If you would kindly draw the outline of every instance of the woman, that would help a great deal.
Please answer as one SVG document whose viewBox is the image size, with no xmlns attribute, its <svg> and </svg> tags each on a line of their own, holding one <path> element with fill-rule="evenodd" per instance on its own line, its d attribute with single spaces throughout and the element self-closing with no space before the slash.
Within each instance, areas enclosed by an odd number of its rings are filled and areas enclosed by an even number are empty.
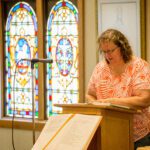
<svg viewBox="0 0 150 150">
<path fill-rule="evenodd" d="M 135 149 L 140 146 L 150 145 L 150 113 L 148 110 L 148 106 L 150 106 L 150 67 L 148 63 L 140 58 L 133 56 L 133 53 L 131 47 L 128 42 L 127 38 L 119 31 L 114 29 L 109 29 L 104 32 L 101 35 L 98 39 L 98 41 L 100 52 L 104 54 L 105 60 L 97 64 L 89 82 L 86 98 L 90 102 L 96 101 L 122 105 L 143 110 L 141 114 L 134 114 L 134 135 Z"/>
</svg>

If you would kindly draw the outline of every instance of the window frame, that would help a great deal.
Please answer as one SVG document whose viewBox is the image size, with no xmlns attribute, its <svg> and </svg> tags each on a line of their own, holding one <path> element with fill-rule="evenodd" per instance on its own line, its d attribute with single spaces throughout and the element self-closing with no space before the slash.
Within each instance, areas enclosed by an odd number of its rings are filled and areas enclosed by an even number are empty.
<svg viewBox="0 0 150 150">
<path fill-rule="evenodd" d="M 5 79 L 4 72 L 4 65 L 2 65 L 5 60 L 4 59 L 4 55 L 5 43 L 4 45 L 5 37 L 5 27 L 4 22 L 6 18 L 4 20 L 3 12 L 3 8 L 0 8 L 0 59 L 0 65 L 3 67 L 0 67 L 0 82 L 1 80 L 0 84 L 0 97 L 1 101 L 0 106 L 0 127 L 11 128 L 12 118 L 10 117 L 5 117 L 4 114 L 4 103 L 5 93 L 4 89 L 5 85 L 4 80 Z M 79 102 L 84 102 L 85 95 L 84 86 L 84 59 L 83 55 L 84 56 L 83 29 L 83 25 L 84 17 L 83 19 L 84 5 L 84 0 L 77 0 L 77 6 L 79 14 L 79 26 L 78 24 L 79 30 L 79 76 Z M 45 88 L 46 86 L 44 81 L 45 75 L 44 71 L 45 73 L 46 66 L 43 64 L 39 63 L 38 68 L 39 66 L 38 70 L 39 78 L 38 76 L 39 92 L 39 115 L 38 119 L 35 119 L 35 130 L 40 131 L 44 126 L 47 119 L 46 112 L 46 99 Z M 46 2 L 42 0 L 36 0 L 35 3 L 35 11 L 37 18 L 38 22 L 38 35 L 37 33 L 38 39 L 38 54 L 39 58 L 45 58 L 45 47 L 46 49 L 45 42 L 45 36 L 46 32 L 45 22 L 47 22 L 44 12 L 45 6 L 46 6 Z M 32 130 L 32 119 L 29 119 L 15 118 L 14 123 L 14 128 Z M 0 7 L 2 7 L 4 3 L 8 1 L 6 0 L 0 0 Z M 14 0 L 17 4 L 18 0 Z"/>
</svg>

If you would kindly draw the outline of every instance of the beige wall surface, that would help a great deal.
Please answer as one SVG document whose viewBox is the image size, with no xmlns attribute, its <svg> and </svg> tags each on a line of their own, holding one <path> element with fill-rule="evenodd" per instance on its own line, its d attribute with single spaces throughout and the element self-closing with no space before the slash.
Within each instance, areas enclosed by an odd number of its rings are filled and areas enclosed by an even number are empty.
<svg viewBox="0 0 150 150">
<path fill-rule="evenodd" d="M 32 131 L 22 130 L 14 130 L 14 145 L 16 150 L 31 150 L 31 149 L 33 145 L 33 143 L 32 136 L 33 138 Z M 0 150 L 13 150 L 12 143 L 12 130 L 10 129 L 0 128 Z M 38 132 L 36 132 L 36 140 L 37 138 L 38 137 L 40 133 Z"/>
<path fill-rule="evenodd" d="M 85 17 L 84 27 L 85 46 L 85 77 L 85 88 L 86 88 L 90 77 L 95 66 L 97 62 L 96 49 L 96 42 L 98 34 L 97 25 L 97 11 L 96 13 L 97 8 L 96 4 L 96 0 L 85 0 L 85 9 L 84 13 Z"/>
</svg>

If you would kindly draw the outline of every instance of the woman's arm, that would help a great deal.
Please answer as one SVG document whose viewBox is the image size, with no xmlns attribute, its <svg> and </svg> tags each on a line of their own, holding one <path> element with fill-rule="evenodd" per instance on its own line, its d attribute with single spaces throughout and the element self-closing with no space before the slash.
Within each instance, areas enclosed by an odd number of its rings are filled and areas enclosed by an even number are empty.
<svg viewBox="0 0 150 150">
<path fill-rule="evenodd" d="M 90 91 L 89 88 L 86 94 L 86 101 L 89 102 L 96 100 L 97 100 L 96 96 L 94 91 Z"/>
<path fill-rule="evenodd" d="M 89 102 L 97 99 L 96 98 L 96 97 L 88 94 L 86 94 L 86 100 Z"/>
<path fill-rule="evenodd" d="M 115 104 L 120 105 L 128 106 L 132 108 L 136 108 L 140 109 L 150 106 L 150 89 L 137 89 L 139 90 L 135 90 L 134 95 L 135 96 L 123 98 L 114 98 L 102 99 L 96 101 L 102 102 Z"/>
</svg>

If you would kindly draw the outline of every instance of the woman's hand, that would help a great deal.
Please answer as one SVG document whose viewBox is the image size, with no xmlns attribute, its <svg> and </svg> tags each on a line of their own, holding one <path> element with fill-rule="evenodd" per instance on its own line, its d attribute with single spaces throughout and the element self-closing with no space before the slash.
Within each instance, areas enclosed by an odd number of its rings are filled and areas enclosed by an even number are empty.
<svg viewBox="0 0 150 150">
<path fill-rule="evenodd" d="M 110 98 L 106 99 L 101 99 L 97 100 L 98 102 L 105 103 L 112 103 L 118 99 L 116 98 Z"/>
</svg>

